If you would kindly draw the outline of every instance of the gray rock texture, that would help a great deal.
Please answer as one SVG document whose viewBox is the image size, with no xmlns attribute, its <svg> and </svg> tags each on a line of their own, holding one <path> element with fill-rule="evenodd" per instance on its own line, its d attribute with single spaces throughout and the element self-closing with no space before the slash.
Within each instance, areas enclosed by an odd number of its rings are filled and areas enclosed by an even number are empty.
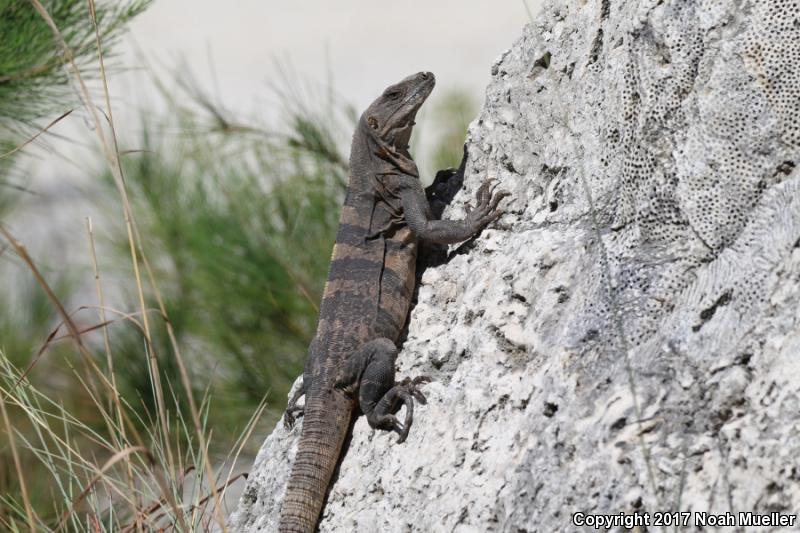
<svg viewBox="0 0 800 533">
<path fill-rule="evenodd" d="M 550 3 L 495 65 L 483 112 L 469 130 L 465 187 L 444 216 L 457 219 L 483 179 L 495 176 L 512 194 L 508 214 L 471 244 L 453 248 L 448 263 L 425 271 L 399 362 L 400 376 L 429 374 L 436 380 L 426 387 L 429 405 L 419 408 L 408 442 L 398 446 L 393 435 L 372 431 L 362 417 L 355 424 L 352 441 L 322 517 L 320 532 L 524 532 L 573 531 L 572 513 L 687 511 L 800 513 L 800 170 L 800 2 L 791 0 L 567 0 Z M 300 430 L 278 427 L 264 444 L 233 520 L 238 531 L 273 531 Z"/>
</svg>

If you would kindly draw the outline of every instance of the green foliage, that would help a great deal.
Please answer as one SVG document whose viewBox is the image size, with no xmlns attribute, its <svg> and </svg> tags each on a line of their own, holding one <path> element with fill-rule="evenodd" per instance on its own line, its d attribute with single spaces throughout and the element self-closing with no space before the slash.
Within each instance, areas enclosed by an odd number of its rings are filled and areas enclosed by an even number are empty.
<svg viewBox="0 0 800 533">
<path fill-rule="evenodd" d="M 57 317 L 55 310 L 43 291 L 28 276 L 20 276 L 20 280 L 14 284 L 14 292 L 10 292 L 8 287 L 0 287 L 0 308 L 14 311 L 0 313 L 0 350 L 6 354 L 12 364 L 24 367 L 31 361 L 56 325 Z M 74 287 L 74 283 L 67 279 L 68 273 L 55 273 L 54 291 L 63 297 L 68 295 Z M 3 265 L 4 270 L 11 265 Z"/>
<path fill-rule="evenodd" d="M 463 155 L 463 145 L 468 126 L 477 113 L 477 107 L 474 100 L 470 94 L 463 90 L 453 89 L 448 92 L 440 105 L 433 110 L 435 124 L 440 126 L 431 157 L 433 168 L 437 170 L 459 166 Z"/>
<path fill-rule="evenodd" d="M 0 221 L 4 214 L 9 210 L 12 204 L 13 195 L 17 192 L 15 188 L 11 183 L 8 177 L 10 173 L 12 165 L 12 161 L 10 157 L 0 158 Z M 0 154 L 6 153 L 14 148 L 11 142 L 0 140 Z"/>
<path fill-rule="evenodd" d="M 55 113 L 62 113 L 77 104 L 65 58 L 50 28 L 31 2 L 22 0 L 0 0 L 0 217 L 4 216 L 18 199 L 24 184 L 14 174 L 14 156 L 7 155 L 41 129 L 33 121 Z M 73 53 L 76 64 L 90 76 L 89 67 L 97 64 L 95 28 L 90 16 L 89 3 L 84 0 L 42 0 L 43 5 L 55 22 Z M 146 8 L 152 0 L 97 0 L 96 17 L 101 38 L 106 54 L 122 32 L 124 25 Z"/>
<path fill-rule="evenodd" d="M 65 59 L 54 38 L 52 31 L 31 2 L 18 0 L 0 0 L 0 109 L 0 127 L 11 128 L 53 112 L 62 112 L 75 102 L 68 72 L 65 68 Z M 94 26 L 89 13 L 89 3 L 83 0 L 42 0 L 43 4 L 62 33 L 78 64 L 84 66 L 95 63 L 97 55 Z M 104 48 L 111 46 L 127 22 L 146 8 L 151 0 L 130 0 L 126 1 L 97 1 L 96 16 Z"/>
<path fill-rule="evenodd" d="M 183 109 L 175 105 L 180 131 L 187 133 L 172 143 L 164 141 L 163 128 L 174 130 L 175 124 L 148 128 L 142 144 L 146 151 L 128 156 L 125 161 L 126 180 L 145 247 L 158 261 L 156 268 L 169 316 L 200 389 L 212 385 L 212 418 L 221 425 L 237 421 L 231 410 L 238 406 L 248 413 L 267 393 L 274 415 L 281 409 L 289 386 L 302 370 L 303 361 L 316 325 L 317 313 L 335 234 L 348 169 L 339 139 L 349 137 L 353 126 L 346 118 L 332 122 L 337 110 L 311 111 L 300 107 L 290 110 L 284 128 L 273 130 L 234 119 L 218 108 Z M 148 372 L 141 355 L 141 340 L 135 337 L 116 340 L 115 359 L 125 366 L 123 386 L 145 398 L 150 397 Z M 166 378 L 175 381 L 175 372 L 166 356 L 159 365 Z M 164 331 L 157 335 L 157 353 L 170 353 Z"/>
</svg>

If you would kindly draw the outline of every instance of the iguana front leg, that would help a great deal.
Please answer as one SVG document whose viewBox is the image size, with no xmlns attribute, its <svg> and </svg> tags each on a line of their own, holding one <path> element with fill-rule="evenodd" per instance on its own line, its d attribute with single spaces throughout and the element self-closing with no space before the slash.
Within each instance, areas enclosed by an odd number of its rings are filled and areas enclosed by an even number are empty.
<svg viewBox="0 0 800 533">
<path fill-rule="evenodd" d="M 500 217 L 504 211 L 498 209 L 499 202 L 511 193 L 504 191 L 493 192 L 491 180 L 487 180 L 481 185 L 476 193 L 477 204 L 475 208 L 467 208 L 468 212 L 467 217 L 462 221 L 442 220 L 432 220 L 428 217 L 430 212 L 427 199 L 421 188 L 407 188 L 400 193 L 406 223 L 411 230 L 420 240 L 442 244 L 452 244 L 466 240 L 476 234 L 490 223 Z"/>
<path fill-rule="evenodd" d="M 372 428 L 397 432 L 399 436 L 398 443 L 402 443 L 406 439 L 413 420 L 414 399 L 425 405 L 426 399 L 418 387 L 431 380 L 426 376 L 395 382 L 395 362 L 398 351 L 394 343 L 386 338 L 378 338 L 364 344 L 356 353 L 349 357 L 347 363 L 342 369 L 335 383 L 336 387 L 342 389 L 349 395 L 353 396 L 357 393 L 360 407 Z M 406 408 L 406 415 L 404 421 L 400 422 L 395 415 L 403 404 Z"/>
</svg>

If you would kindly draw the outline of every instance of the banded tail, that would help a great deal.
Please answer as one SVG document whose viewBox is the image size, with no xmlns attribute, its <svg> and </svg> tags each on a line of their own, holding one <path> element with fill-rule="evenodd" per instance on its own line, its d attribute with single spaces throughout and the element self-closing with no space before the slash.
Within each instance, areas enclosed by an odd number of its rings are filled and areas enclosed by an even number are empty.
<svg viewBox="0 0 800 533">
<path fill-rule="evenodd" d="M 330 481 L 340 456 L 344 440 L 349 429 L 353 410 L 351 403 L 343 395 L 330 390 L 326 392 L 315 391 L 306 398 L 305 414 L 299 446 L 292 469 L 282 507 L 278 533 L 313 533 L 316 529 L 319 517 Z"/>
</svg>

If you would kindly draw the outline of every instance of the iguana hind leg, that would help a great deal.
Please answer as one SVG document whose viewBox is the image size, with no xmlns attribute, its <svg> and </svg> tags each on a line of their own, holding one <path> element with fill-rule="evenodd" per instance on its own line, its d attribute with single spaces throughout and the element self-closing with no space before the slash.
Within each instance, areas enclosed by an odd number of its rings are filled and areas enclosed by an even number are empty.
<svg viewBox="0 0 800 533">
<path fill-rule="evenodd" d="M 302 396 L 305 395 L 306 389 L 306 380 L 304 375 L 303 383 L 297 388 L 290 399 L 284 414 L 284 425 L 287 429 L 291 429 L 294 425 L 296 419 L 303 416 L 305 408 L 304 405 L 297 405 L 297 403 Z"/>
<path fill-rule="evenodd" d="M 406 439 L 413 420 L 414 399 L 423 404 L 427 401 L 419 388 L 423 383 L 430 382 L 430 378 L 424 376 L 413 379 L 407 378 L 400 383 L 395 383 L 395 362 L 397 355 L 397 348 L 393 342 L 386 338 L 379 338 L 364 344 L 359 351 L 349 358 L 336 381 L 336 386 L 353 395 L 357 392 L 359 405 L 372 428 L 398 432 L 398 444 Z M 400 422 L 395 415 L 403 404 L 406 408 L 405 420 Z"/>
</svg>

